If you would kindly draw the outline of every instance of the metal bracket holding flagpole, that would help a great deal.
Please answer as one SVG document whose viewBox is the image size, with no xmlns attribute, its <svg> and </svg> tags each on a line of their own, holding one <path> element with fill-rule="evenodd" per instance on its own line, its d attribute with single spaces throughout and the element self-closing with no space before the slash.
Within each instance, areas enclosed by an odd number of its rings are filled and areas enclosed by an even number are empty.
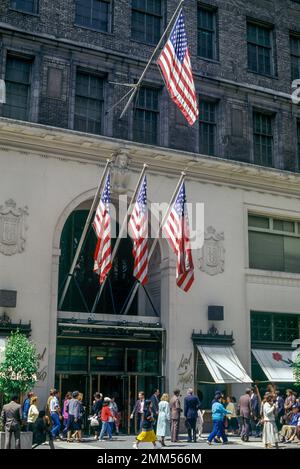
<svg viewBox="0 0 300 469">
<path fill-rule="evenodd" d="M 168 217 L 178 191 L 186 176 L 186 172 L 182 172 L 179 180 L 169 203 L 169 204 L 168 208 L 160 224 L 155 238 L 150 249 L 148 257 L 148 263 L 149 263 L 158 242 L 161 231 Z M 127 304 L 124 314 L 125 315 L 127 314 L 131 306 L 138 289 L 140 285 L 140 282 L 136 281 L 136 284 L 132 292 Z"/>
<path fill-rule="evenodd" d="M 160 47 L 173 22 L 180 10 L 185 0 L 181 0 L 176 9 L 172 17 L 160 39 L 151 56 L 147 63 L 145 68 L 136 84 L 132 85 L 133 89 L 125 95 L 122 99 L 123 100 L 128 94 L 132 93 L 129 98 L 119 118 L 120 120 L 126 112 L 128 108 L 135 96 L 142 82 L 147 71 L 150 66 L 153 59 L 157 51 Z M 119 104 L 120 100 L 119 102 L 116 104 Z"/>
<path fill-rule="evenodd" d="M 113 251 L 111 257 L 112 265 L 115 257 L 121 241 L 126 228 L 127 228 L 128 216 L 130 215 L 133 205 L 135 199 L 141 183 L 144 176 L 147 168 L 147 164 L 144 165 L 137 183 L 136 187 L 124 218 L 123 223 L 118 235 Z M 94 320 L 94 316 L 95 310 L 100 299 L 107 279 L 109 274 L 105 278 L 98 292 L 93 305 L 90 315 L 90 320 Z"/>
<path fill-rule="evenodd" d="M 69 286 L 72 277 L 84 242 L 87 232 L 89 228 L 92 217 L 98 203 L 98 201 L 102 187 L 103 183 L 105 180 L 111 161 L 107 160 L 105 167 L 92 204 L 87 218 L 84 227 L 80 240 L 78 244 L 74 258 L 70 269 L 68 275 L 58 306 L 59 311 L 63 305 Z"/>
</svg>

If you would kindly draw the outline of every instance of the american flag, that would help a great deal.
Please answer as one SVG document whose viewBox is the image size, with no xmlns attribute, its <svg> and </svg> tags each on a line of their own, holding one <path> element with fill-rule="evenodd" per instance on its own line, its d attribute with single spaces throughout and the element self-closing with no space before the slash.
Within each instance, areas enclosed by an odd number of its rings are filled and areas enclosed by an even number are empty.
<svg viewBox="0 0 300 469">
<path fill-rule="evenodd" d="M 185 183 L 183 182 L 178 191 L 175 201 L 172 206 L 167 219 L 163 227 L 164 233 L 177 257 L 176 276 L 176 282 L 178 286 L 186 292 L 189 290 L 194 280 L 194 268 L 191 250 L 190 242 L 189 223 L 186 205 Z"/>
<path fill-rule="evenodd" d="M 133 240 L 133 245 L 134 269 L 133 276 L 142 284 L 147 283 L 148 279 L 148 220 L 147 197 L 147 180 L 145 175 L 140 186 L 132 214 L 129 221 L 129 228 L 130 234 Z"/>
<path fill-rule="evenodd" d="M 177 105 L 186 118 L 190 125 L 194 124 L 199 114 L 194 82 L 192 71 L 185 27 L 183 11 L 181 10 L 174 25 L 168 40 L 159 57 L 157 62 L 161 70 L 169 93 L 172 99 Z"/>
<path fill-rule="evenodd" d="M 97 210 L 94 218 L 93 225 L 97 238 L 97 243 L 94 258 L 94 270 L 99 276 L 99 280 L 100 284 L 103 283 L 112 266 L 111 259 L 111 228 L 110 205 L 111 200 L 110 195 L 110 173 L 108 173 Z"/>
</svg>

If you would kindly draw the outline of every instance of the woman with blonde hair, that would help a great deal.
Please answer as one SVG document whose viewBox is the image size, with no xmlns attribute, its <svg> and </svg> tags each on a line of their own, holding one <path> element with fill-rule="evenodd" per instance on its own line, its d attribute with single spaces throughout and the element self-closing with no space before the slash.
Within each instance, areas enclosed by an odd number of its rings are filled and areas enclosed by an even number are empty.
<svg viewBox="0 0 300 469">
<path fill-rule="evenodd" d="M 161 398 L 159 405 L 158 411 L 157 432 L 156 430 L 157 437 L 160 437 L 160 442 L 162 446 L 166 446 L 165 443 L 165 437 L 170 435 L 170 416 L 169 395 L 166 393 L 164 393 Z"/>
<path fill-rule="evenodd" d="M 37 419 L 39 415 L 39 411 L 37 406 L 37 402 L 38 400 L 37 396 L 32 396 L 30 400 L 30 405 L 28 413 L 27 421 L 28 427 L 28 431 L 29 431 L 33 432 L 33 440 L 35 440 L 35 424 Z"/>
</svg>

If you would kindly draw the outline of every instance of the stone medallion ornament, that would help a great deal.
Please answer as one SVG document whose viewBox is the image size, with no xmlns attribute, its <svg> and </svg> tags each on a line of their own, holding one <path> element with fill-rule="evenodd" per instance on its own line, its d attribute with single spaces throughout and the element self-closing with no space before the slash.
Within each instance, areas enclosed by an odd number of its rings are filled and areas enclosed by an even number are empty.
<svg viewBox="0 0 300 469">
<path fill-rule="evenodd" d="M 200 252 L 199 263 L 199 267 L 201 271 L 205 272 L 209 275 L 215 275 L 224 272 L 225 250 L 223 246 L 224 236 L 224 232 L 217 233 L 215 229 L 210 225 L 205 232 L 204 241 L 204 245 Z"/>
<path fill-rule="evenodd" d="M 0 253 L 7 255 L 11 255 L 23 252 L 25 248 L 25 232 L 27 229 L 26 222 L 26 218 L 28 214 L 28 207 L 21 208 L 17 208 L 14 200 L 10 199 L 5 202 L 5 204 L 0 206 Z"/>
<path fill-rule="evenodd" d="M 122 149 L 118 151 L 113 155 L 112 170 L 112 191 L 120 194 L 127 193 L 129 180 L 130 176 L 129 169 L 129 164 L 130 158 L 128 154 L 128 150 Z"/>
</svg>

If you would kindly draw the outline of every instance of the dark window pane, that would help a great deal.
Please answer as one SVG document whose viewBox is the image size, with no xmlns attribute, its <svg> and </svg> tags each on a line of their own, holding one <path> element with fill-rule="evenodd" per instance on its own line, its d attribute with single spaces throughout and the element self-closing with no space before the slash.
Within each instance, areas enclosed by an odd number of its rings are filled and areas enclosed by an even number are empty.
<svg viewBox="0 0 300 469">
<path fill-rule="evenodd" d="M 83 73 L 77 73 L 75 104 L 74 129 L 79 131 L 98 134 L 101 133 L 103 106 L 103 79 L 95 76 Z"/>
<path fill-rule="evenodd" d="M 114 371 L 125 372 L 125 359 L 124 352 L 123 348 L 113 347 L 92 347 L 91 352 L 91 371 Z"/>
<path fill-rule="evenodd" d="M 38 13 L 38 0 L 11 0 L 11 7 L 25 12 L 32 13 Z"/>
<path fill-rule="evenodd" d="M 253 118 L 254 140 L 254 160 L 256 164 L 267 166 L 273 166 L 273 145 L 272 116 L 266 115 L 258 112 L 254 112 Z"/>
<path fill-rule="evenodd" d="M 271 29 L 261 26 L 249 23 L 247 24 L 248 56 L 248 67 L 251 71 L 256 72 L 261 74 L 270 75 L 273 73 L 272 68 L 272 49 L 271 36 L 272 32 Z"/>
<path fill-rule="evenodd" d="M 28 115 L 28 101 L 30 86 L 30 82 L 31 62 L 17 58 L 12 57 L 8 57 L 6 64 L 6 75 L 5 79 L 6 83 L 6 103 L 3 107 L 3 115 L 6 117 L 23 120 L 26 120 Z"/>
<path fill-rule="evenodd" d="M 284 239 L 284 270 L 287 272 L 296 273 L 300 273 L 300 238 L 295 237 L 291 237 L 285 236 Z"/>
<path fill-rule="evenodd" d="M 216 12 L 212 10 L 208 10 L 199 6 L 198 11 L 198 56 L 211 59 L 216 59 Z"/>
<path fill-rule="evenodd" d="M 150 373 L 158 373 L 159 365 L 159 354 L 157 350 L 139 349 L 127 349 L 127 372 Z"/>
<path fill-rule="evenodd" d="M 284 271 L 284 237 L 280 235 L 275 235 L 268 233 L 255 232 L 249 231 L 249 268 L 278 271 Z"/>
<path fill-rule="evenodd" d="M 76 15 L 75 20 L 77 24 L 83 26 L 93 28 L 105 32 L 109 31 L 111 10 L 111 1 L 107 0 L 76 0 Z"/>
<path fill-rule="evenodd" d="M 203 154 L 215 155 L 216 124 L 216 103 L 203 100 L 200 100 L 199 107 L 199 152 Z"/>
<path fill-rule="evenodd" d="M 133 0 L 132 5 L 132 26 L 131 30 L 132 38 L 136 40 L 148 43 L 155 44 L 159 41 L 161 34 L 161 22 L 162 18 L 161 7 L 161 0 Z"/>
<path fill-rule="evenodd" d="M 249 215 L 248 218 L 248 226 L 251 227 L 261 228 L 265 229 L 269 229 L 269 218 L 255 215 Z"/>
<path fill-rule="evenodd" d="M 157 144 L 157 140 L 158 128 L 157 130 L 159 113 L 158 106 L 158 90 L 143 87 L 145 88 L 140 89 L 134 110 L 133 119 L 133 140 L 149 144 Z"/>
<path fill-rule="evenodd" d="M 299 327 L 300 323 L 299 319 L 299 315 L 284 314 L 274 313 L 269 313 L 251 312 L 251 341 L 274 342 L 274 341 L 279 342 L 286 343 L 290 345 L 293 340 L 299 338 Z"/>
</svg>

